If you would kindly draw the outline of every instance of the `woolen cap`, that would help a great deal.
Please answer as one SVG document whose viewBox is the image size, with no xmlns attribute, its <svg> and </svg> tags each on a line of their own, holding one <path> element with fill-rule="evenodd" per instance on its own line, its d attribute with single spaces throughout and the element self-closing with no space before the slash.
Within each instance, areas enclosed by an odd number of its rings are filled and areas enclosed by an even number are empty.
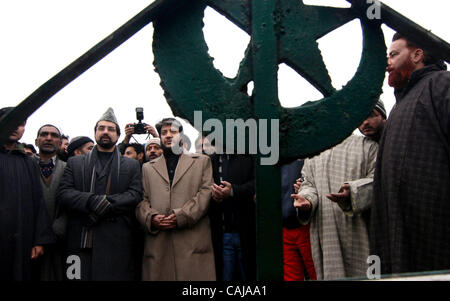
<svg viewBox="0 0 450 301">
<path fill-rule="evenodd" d="M 68 156 L 69 157 L 73 156 L 74 155 L 74 151 L 85 144 L 89 142 L 92 142 L 93 144 L 93 140 L 86 136 L 77 136 L 72 139 L 67 148 Z"/>
<path fill-rule="evenodd" d="M 156 144 L 160 146 L 161 146 L 161 143 L 160 138 L 151 138 L 151 140 L 150 138 L 146 144 L 145 148 L 146 148 L 151 144 Z"/>
<path fill-rule="evenodd" d="M 120 128 L 117 120 L 113 110 L 110 106 L 107 110 L 100 118 L 97 122 L 97 124 L 101 121 L 107 121 L 115 123 L 117 127 L 118 134 L 120 135 Z"/>
<path fill-rule="evenodd" d="M 385 104 L 381 101 L 383 100 L 378 100 L 374 108 L 375 109 L 382 115 L 384 119 L 387 119 L 386 112 L 384 105 Z"/>
</svg>

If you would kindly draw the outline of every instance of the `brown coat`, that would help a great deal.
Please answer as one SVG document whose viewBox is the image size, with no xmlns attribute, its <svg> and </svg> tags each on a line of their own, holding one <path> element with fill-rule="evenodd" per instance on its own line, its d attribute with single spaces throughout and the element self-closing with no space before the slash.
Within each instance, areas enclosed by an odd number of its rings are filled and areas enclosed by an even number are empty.
<svg viewBox="0 0 450 301">
<path fill-rule="evenodd" d="M 169 178 L 164 155 L 144 165 L 142 170 L 143 176 L 143 182 L 144 200 L 137 206 L 136 214 L 139 221 L 145 228 L 146 232 L 143 263 L 143 280 L 159 280 L 168 281 L 172 280 L 193 281 L 215 280 L 216 279 L 209 218 L 207 214 L 211 194 L 210 187 L 213 183 L 211 162 L 208 156 L 197 154 L 182 154 L 178 162 L 171 187 L 169 187 Z M 176 215 L 177 229 L 165 231 L 151 228 L 151 216 L 158 214 L 170 215 L 173 211 Z"/>
</svg>

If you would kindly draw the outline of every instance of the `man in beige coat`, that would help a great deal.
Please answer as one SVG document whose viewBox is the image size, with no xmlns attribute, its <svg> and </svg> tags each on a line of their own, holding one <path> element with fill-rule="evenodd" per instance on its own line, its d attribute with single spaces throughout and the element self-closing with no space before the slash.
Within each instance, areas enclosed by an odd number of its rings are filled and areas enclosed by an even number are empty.
<svg viewBox="0 0 450 301">
<path fill-rule="evenodd" d="M 139 221 L 144 227 L 146 232 L 142 274 L 143 280 L 153 280 L 168 281 L 172 280 L 191 281 L 203 281 L 216 279 L 209 218 L 207 214 L 211 194 L 210 187 L 213 183 L 211 162 L 208 156 L 197 154 L 189 154 L 183 153 L 180 143 L 180 135 L 183 126 L 174 118 L 166 118 L 156 125 L 158 131 L 160 135 L 163 149 L 163 155 L 144 164 L 142 169 L 144 198 L 137 207 L 136 214 Z"/>
</svg>

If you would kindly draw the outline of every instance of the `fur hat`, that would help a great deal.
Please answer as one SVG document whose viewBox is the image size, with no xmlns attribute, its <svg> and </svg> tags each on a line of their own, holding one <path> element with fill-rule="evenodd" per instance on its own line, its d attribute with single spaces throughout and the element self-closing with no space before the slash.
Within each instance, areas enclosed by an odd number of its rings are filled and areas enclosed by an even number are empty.
<svg viewBox="0 0 450 301">
<path fill-rule="evenodd" d="M 110 106 L 107 110 L 100 118 L 97 122 L 95 128 L 97 128 L 98 123 L 101 121 L 108 121 L 116 124 L 117 129 L 117 133 L 120 137 L 120 128 L 117 120 L 113 110 Z"/>
</svg>

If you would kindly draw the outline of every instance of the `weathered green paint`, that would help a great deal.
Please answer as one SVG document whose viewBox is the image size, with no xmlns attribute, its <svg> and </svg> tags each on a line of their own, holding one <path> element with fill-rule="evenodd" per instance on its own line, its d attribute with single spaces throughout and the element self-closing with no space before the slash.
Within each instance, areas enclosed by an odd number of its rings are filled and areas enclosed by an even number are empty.
<svg viewBox="0 0 450 301">
<path fill-rule="evenodd" d="M 386 65 L 386 48 L 381 29 L 378 25 L 369 24 L 362 20 L 363 36 L 363 51 L 359 67 L 355 75 L 342 89 L 323 99 L 312 103 L 307 103 L 297 108 L 283 108 L 281 122 L 281 156 L 287 158 L 303 157 L 315 154 L 337 144 L 348 136 L 366 117 L 381 94 Z"/>
<path fill-rule="evenodd" d="M 386 63 L 386 49 L 379 21 L 368 21 L 365 17 L 361 18 L 364 44 L 360 65 L 353 79 L 341 90 L 337 91 L 333 88 L 316 40 L 356 17 L 355 11 L 351 9 L 321 7 L 304 5 L 302 1 L 280 0 L 273 1 L 276 8 L 273 15 L 274 23 L 274 33 L 277 45 L 277 64 L 286 63 L 303 76 L 327 98 L 295 108 L 281 108 L 277 97 L 273 99 L 269 110 L 276 110 L 280 112 L 280 139 L 282 160 L 310 156 L 337 144 L 350 134 L 368 114 L 381 93 L 381 87 L 384 79 Z M 224 77 L 213 65 L 212 60 L 207 51 L 207 46 L 202 33 L 203 24 L 202 20 L 204 8 L 208 5 L 218 10 L 238 26 L 249 33 L 251 22 L 250 1 L 199 0 L 189 2 L 181 9 L 154 22 L 155 28 L 153 46 L 155 58 L 155 66 L 161 77 L 165 94 L 174 114 L 193 122 L 194 111 L 202 110 L 204 119 L 216 118 L 224 122 L 227 118 L 234 119 L 262 118 L 255 111 L 251 97 L 245 92 L 247 83 L 254 79 L 256 72 L 252 71 L 251 44 L 242 62 L 237 77 L 232 79 Z"/>
<path fill-rule="evenodd" d="M 363 52 L 359 68 L 351 81 L 339 92 L 333 88 L 316 40 L 356 17 L 355 10 L 349 9 L 309 6 L 300 1 L 283 0 L 273 1 L 266 0 L 240 1 L 199 0 L 190 2 L 181 9 L 155 21 L 153 46 L 156 69 L 162 79 L 161 84 L 174 114 L 187 119 L 194 125 L 194 111 L 202 111 L 203 119 L 218 118 L 224 125 L 226 119 L 280 119 L 280 144 L 282 161 L 312 155 L 339 143 L 353 131 L 369 113 L 380 94 L 386 67 L 386 49 L 379 22 L 370 22 L 362 18 L 363 40 Z M 258 166 L 256 172 L 257 212 L 258 279 L 282 279 L 281 185 L 279 165 L 271 166 Z M 236 77 L 232 79 L 225 77 L 214 67 L 203 36 L 203 10 L 209 4 L 253 37 Z M 324 95 L 324 99 L 295 108 L 281 108 L 277 93 L 277 71 L 279 63 L 286 63 L 304 77 Z M 252 97 L 247 95 L 245 87 L 252 79 L 256 85 Z"/>
<path fill-rule="evenodd" d="M 250 98 L 245 91 L 242 91 L 246 84 L 245 80 L 231 80 L 223 76 L 214 66 L 208 53 L 202 30 L 203 26 L 203 12 L 206 6 L 206 1 L 191 1 L 178 11 L 175 11 L 171 14 L 154 22 L 153 48 L 155 59 L 154 65 L 162 80 L 161 84 L 164 89 L 166 98 L 174 114 L 187 119 L 193 124 L 194 111 L 202 111 L 203 119 L 217 118 L 223 121 L 228 118 L 239 117 L 245 120 L 254 117 L 250 103 Z M 237 86 L 238 81 L 241 85 Z"/>
<path fill-rule="evenodd" d="M 259 119 L 274 120 L 280 120 L 280 111 L 278 98 L 277 79 L 278 64 L 277 41 L 275 33 L 276 21 L 273 17 L 277 12 L 275 1 L 252 0 L 252 51 L 254 90 L 254 113 Z M 264 165 L 258 164 L 256 168 L 257 222 L 257 276 L 259 280 L 278 280 L 283 278 L 282 260 L 283 256 L 282 239 L 281 190 L 281 174 L 279 165 Z M 271 126 L 269 121 L 266 136 L 271 137 Z M 260 162 L 261 153 L 256 161 Z"/>
</svg>

